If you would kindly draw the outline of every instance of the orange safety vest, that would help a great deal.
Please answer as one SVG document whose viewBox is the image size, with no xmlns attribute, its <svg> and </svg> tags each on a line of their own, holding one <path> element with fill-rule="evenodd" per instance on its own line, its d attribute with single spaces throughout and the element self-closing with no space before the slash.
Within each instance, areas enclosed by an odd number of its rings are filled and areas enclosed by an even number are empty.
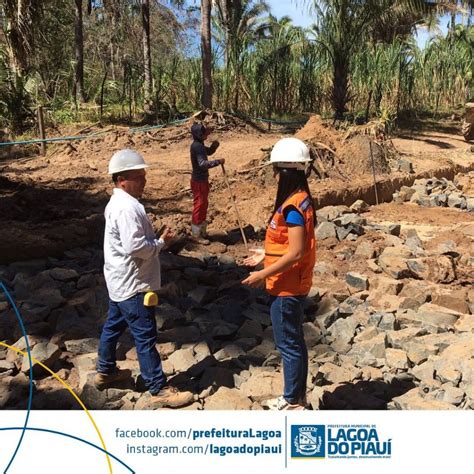
<svg viewBox="0 0 474 474">
<path fill-rule="evenodd" d="M 313 218 L 314 212 L 311 199 L 305 191 L 298 191 L 290 196 L 277 211 L 272 218 L 267 228 L 265 243 L 265 255 L 264 266 L 267 267 L 276 261 L 282 256 L 287 253 L 289 248 L 288 227 L 284 218 L 284 210 L 291 205 L 301 212 L 304 218 L 305 236 L 304 254 L 299 261 L 283 272 L 278 273 L 266 279 L 266 289 L 272 296 L 297 296 L 309 294 L 312 284 L 312 278 L 316 257 L 316 247 Z"/>
</svg>

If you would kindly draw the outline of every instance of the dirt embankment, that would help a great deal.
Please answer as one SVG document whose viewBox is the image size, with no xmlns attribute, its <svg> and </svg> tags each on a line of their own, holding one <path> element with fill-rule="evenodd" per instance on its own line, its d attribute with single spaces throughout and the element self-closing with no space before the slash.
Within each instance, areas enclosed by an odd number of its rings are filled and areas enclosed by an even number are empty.
<svg viewBox="0 0 474 474">
<path fill-rule="evenodd" d="M 101 244 L 103 220 L 102 214 L 112 188 L 106 166 L 113 151 L 126 147 L 137 148 L 151 165 L 143 202 L 159 229 L 165 223 L 181 233 L 188 233 L 192 206 L 192 197 L 190 192 L 189 129 L 190 122 L 162 129 L 144 129 L 130 134 L 125 128 L 115 127 L 106 133 L 83 141 L 51 146 L 46 157 L 6 158 L 1 161 L 0 210 L 2 217 L 0 263 L 57 255 L 68 249 L 92 243 Z M 336 130 L 315 115 L 296 135 L 314 148 L 325 173 L 323 177 L 312 175 L 310 184 L 317 206 L 351 204 L 358 199 L 375 204 L 372 170 L 372 157 L 375 165 L 379 201 L 389 201 L 394 191 L 403 185 L 411 185 L 417 177 L 444 176 L 451 180 L 457 173 L 474 169 L 474 157 L 459 137 L 432 131 L 393 140 L 397 155 L 412 162 L 415 173 L 395 172 L 393 168 L 393 155 L 387 155 L 386 145 L 374 140 L 370 134 L 352 134 Z M 213 158 L 225 158 L 228 175 L 243 221 L 257 229 L 265 226 L 272 208 L 275 195 L 275 182 L 270 168 L 260 166 L 267 158 L 272 145 L 285 134 L 281 131 L 267 132 L 240 119 L 219 114 L 201 117 L 213 130 L 210 140 L 219 139 L 221 146 Z M 211 201 L 209 216 L 211 230 L 223 232 L 237 228 L 234 209 L 220 169 L 211 170 Z M 438 154 L 436 147 L 444 154 Z"/>
</svg>

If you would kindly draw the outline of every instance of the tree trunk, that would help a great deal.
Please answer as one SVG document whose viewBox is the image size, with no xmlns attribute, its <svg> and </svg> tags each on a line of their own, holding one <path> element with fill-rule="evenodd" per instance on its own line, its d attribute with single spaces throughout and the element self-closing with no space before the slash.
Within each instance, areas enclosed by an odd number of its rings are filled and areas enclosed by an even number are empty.
<svg viewBox="0 0 474 474">
<path fill-rule="evenodd" d="M 334 111 L 334 118 L 337 120 L 343 120 L 346 109 L 346 105 L 349 99 L 348 61 L 344 54 L 337 52 L 335 54 L 333 66 L 333 85 L 331 99 Z"/>
<path fill-rule="evenodd" d="M 211 0 L 201 0 L 201 42 L 202 64 L 202 78 L 203 82 L 202 97 L 201 101 L 204 108 L 212 108 L 212 60 L 211 37 Z"/>
<path fill-rule="evenodd" d="M 368 122 L 370 117 L 370 113 L 371 101 L 373 93 L 373 89 L 369 90 L 368 96 L 365 113 L 365 122 Z"/>
<path fill-rule="evenodd" d="M 144 112 L 148 115 L 153 113 L 153 99 L 152 76 L 152 63 L 151 58 L 150 35 L 150 15 L 149 0 L 141 0 L 142 26 L 142 39 L 143 45 L 144 67 L 144 90 L 145 94 L 144 101 Z"/>
<path fill-rule="evenodd" d="M 454 35 L 456 23 L 456 11 L 452 11 L 450 17 L 450 32 L 453 37 Z"/>
<path fill-rule="evenodd" d="M 83 26 L 83 4 L 82 0 L 75 0 L 75 90 L 76 100 L 82 103 L 86 102 L 86 98 L 84 90 L 84 49 Z"/>
</svg>

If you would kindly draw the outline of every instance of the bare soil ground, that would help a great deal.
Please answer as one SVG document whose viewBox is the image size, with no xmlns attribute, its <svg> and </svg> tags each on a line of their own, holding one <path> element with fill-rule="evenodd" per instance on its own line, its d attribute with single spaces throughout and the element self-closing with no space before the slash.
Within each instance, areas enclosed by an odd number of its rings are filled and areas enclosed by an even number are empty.
<svg viewBox="0 0 474 474">
<path fill-rule="evenodd" d="M 106 168 L 112 152 L 125 147 L 135 147 L 153 167 L 149 172 L 144 204 L 155 222 L 157 230 L 165 223 L 181 233 L 188 233 L 191 218 L 192 198 L 190 191 L 189 124 L 178 126 L 130 135 L 125 128 L 113 127 L 108 134 L 65 145 L 49 146 L 47 157 L 3 158 L 0 162 L 0 213 L 2 220 L 0 231 L 0 263 L 57 255 L 67 249 L 101 241 L 103 221 L 102 214 L 112 188 Z M 210 139 L 218 139 L 221 145 L 214 158 L 226 158 L 226 167 L 244 225 L 250 224 L 257 230 L 264 227 L 272 207 L 276 186 L 268 168 L 257 168 L 266 158 L 269 149 L 280 137 L 288 135 L 284 130 L 268 132 L 237 120 L 231 124 L 217 126 Z M 474 168 L 474 157 L 453 124 L 441 126 L 435 129 L 432 124 L 424 131 L 403 130 L 392 141 L 398 154 L 414 163 L 415 175 L 400 172 L 380 173 L 377 177 L 380 201 L 390 201 L 393 191 L 402 184 L 411 184 L 416 176 L 443 175 L 452 179 L 456 173 Z M 341 172 L 329 172 L 329 178 L 311 180 L 311 189 L 318 205 L 350 204 L 360 197 L 370 203 L 374 201 L 373 178 L 362 165 L 355 168 L 347 156 L 337 159 L 333 167 Z M 212 194 L 209 213 L 210 231 L 217 234 L 237 228 L 234 210 L 220 168 L 211 169 Z M 458 224 L 459 213 L 438 209 L 423 209 L 419 207 L 384 205 L 371 210 L 380 221 L 410 219 L 417 223 Z M 339 152 L 337 133 L 313 122 L 310 129 L 296 135 L 308 139 L 317 139 Z M 356 148 L 352 148 L 353 160 L 362 162 Z M 244 251 L 238 246 L 231 251 L 239 253 Z M 472 217 L 463 213 L 464 218 L 468 220 Z"/>
</svg>

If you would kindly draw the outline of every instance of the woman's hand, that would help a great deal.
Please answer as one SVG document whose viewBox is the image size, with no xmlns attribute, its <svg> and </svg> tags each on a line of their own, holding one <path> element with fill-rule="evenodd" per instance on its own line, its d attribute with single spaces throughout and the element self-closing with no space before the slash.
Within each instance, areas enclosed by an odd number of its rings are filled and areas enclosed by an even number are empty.
<svg viewBox="0 0 474 474">
<path fill-rule="evenodd" d="M 254 267 L 262 263 L 265 257 L 265 253 L 264 249 L 258 248 L 256 249 L 250 249 L 252 253 L 254 254 L 244 259 L 243 263 L 245 266 L 249 266 Z"/>
<path fill-rule="evenodd" d="M 167 227 L 165 227 L 163 231 L 160 236 L 160 237 L 165 243 L 169 243 L 175 236 L 177 234 Z"/>
<path fill-rule="evenodd" d="M 253 288 L 263 288 L 265 285 L 265 278 L 262 273 L 264 273 L 262 271 L 259 271 L 255 272 L 251 272 L 249 276 L 244 280 L 241 283 L 249 286 Z"/>
</svg>

